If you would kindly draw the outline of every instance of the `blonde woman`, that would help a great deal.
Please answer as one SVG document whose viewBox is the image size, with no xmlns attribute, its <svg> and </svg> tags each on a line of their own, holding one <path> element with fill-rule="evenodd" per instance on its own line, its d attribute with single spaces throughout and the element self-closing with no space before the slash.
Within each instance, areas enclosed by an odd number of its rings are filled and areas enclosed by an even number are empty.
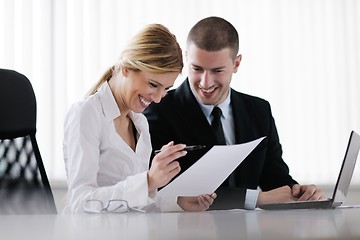
<svg viewBox="0 0 360 240">
<path fill-rule="evenodd" d="M 149 209 L 149 206 L 156 206 L 163 211 L 206 211 L 216 198 L 216 193 L 194 197 L 179 197 L 172 202 L 167 202 L 157 197 L 157 189 L 164 186 L 180 172 L 180 164 L 175 160 L 187 154 L 184 144 L 176 144 L 170 142 L 161 148 L 161 152 L 154 157 L 149 169 L 149 162 L 152 150 L 147 120 L 142 113 L 152 102 L 159 103 L 173 85 L 175 80 L 182 71 L 183 65 L 181 49 L 175 37 L 167 28 L 160 24 L 150 24 L 134 36 L 121 54 L 119 62 L 109 69 L 95 86 L 91 89 L 88 97 L 72 105 L 65 119 L 63 151 L 68 183 L 68 202 L 63 212 L 80 213 L 91 212 L 126 211 L 130 209 Z"/>
</svg>

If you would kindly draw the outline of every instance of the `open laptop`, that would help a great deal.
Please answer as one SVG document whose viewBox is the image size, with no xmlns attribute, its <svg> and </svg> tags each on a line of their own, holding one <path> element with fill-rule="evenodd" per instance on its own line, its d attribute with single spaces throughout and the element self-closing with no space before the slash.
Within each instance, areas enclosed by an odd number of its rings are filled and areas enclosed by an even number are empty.
<svg viewBox="0 0 360 240">
<path fill-rule="evenodd" d="M 258 207 L 265 210 L 271 210 L 294 209 L 329 208 L 335 208 L 341 205 L 344 201 L 347 195 L 349 187 L 355 166 L 358 155 L 360 148 L 360 136 L 354 131 L 352 131 L 349 139 L 346 151 L 333 194 L 332 198 L 324 199 L 326 200 L 310 201 L 300 201 L 292 202 L 276 203 L 260 205 Z"/>
</svg>

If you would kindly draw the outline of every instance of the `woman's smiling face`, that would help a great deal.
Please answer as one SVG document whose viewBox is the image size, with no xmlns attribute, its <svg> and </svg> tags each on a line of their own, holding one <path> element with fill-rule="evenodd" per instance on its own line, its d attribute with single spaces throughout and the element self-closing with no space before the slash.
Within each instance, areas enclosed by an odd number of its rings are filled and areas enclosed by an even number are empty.
<svg viewBox="0 0 360 240">
<path fill-rule="evenodd" d="M 139 113 L 144 111 L 146 107 L 148 107 L 151 102 L 159 103 L 161 99 L 165 96 L 167 92 L 173 85 L 175 81 L 179 74 L 178 72 L 173 72 L 158 74 L 142 71 L 135 71 L 126 69 L 122 69 L 123 77 L 121 85 L 120 93 L 125 104 L 127 108 L 135 112 Z"/>
</svg>

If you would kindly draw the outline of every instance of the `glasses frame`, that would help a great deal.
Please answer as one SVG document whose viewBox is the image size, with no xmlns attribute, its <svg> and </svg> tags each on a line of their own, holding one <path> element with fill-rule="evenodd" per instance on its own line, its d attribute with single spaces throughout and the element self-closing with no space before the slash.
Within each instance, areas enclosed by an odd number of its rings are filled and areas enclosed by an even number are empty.
<svg viewBox="0 0 360 240">
<path fill-rule="evenodd" d="M 84 212 L 89 213 L 97 214 L 112 213 L 124 213 L 129 212 L 133 210 L 137 212 L 141 212 L 143 213 L 146 212 L 140 209 L 129 207 L 129 205 L 127 201 L 122 199 L 115 199 L 109 200 L 105 207 L 103 201 L 96 199 L 87 199 L 83 207 Z M 95 210 L 88 207 L 87 208 L 87 204 L 90 202 L 99 202 L 101 205 L 101 210 Z M 118 205 L 120 206 L 112 210 L 109 210 L 110 204 L 113 202 L 116 202 L 123 203 Z M 116 211 L 119 209 L 123 207 L 125 204 L 126 208 L 124 211 Z"/>
</svg>

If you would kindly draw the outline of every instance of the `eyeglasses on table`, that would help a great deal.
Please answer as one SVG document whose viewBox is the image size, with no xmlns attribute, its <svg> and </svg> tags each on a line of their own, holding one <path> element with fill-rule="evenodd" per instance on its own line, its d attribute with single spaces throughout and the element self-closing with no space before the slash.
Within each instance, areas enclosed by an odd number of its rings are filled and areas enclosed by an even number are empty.
<svg viewBox="0 0 360 240">
<path fill-rule="evenodd" d="M 126 200 L 119 199 L 109 200 L 106 204 L 106 205 L 100 200 L 94 199 L 90 199 L 85 202 L 85 203 L 83 207 L 84 212 L 89 213 L 125 213 L 131 211 L 142 212 L 146 212 L 140 209 L 136 208 L 131 208 Z"/>
</svg>

